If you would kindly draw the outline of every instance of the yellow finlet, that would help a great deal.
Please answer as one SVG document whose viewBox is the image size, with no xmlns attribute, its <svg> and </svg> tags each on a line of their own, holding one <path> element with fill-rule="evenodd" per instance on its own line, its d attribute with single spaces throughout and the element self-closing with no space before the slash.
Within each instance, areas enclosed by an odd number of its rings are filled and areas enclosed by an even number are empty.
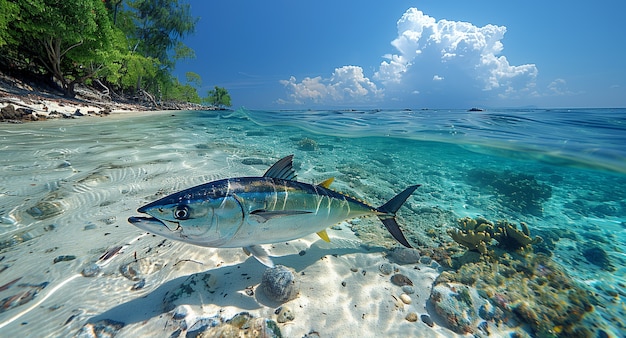
<svg viewBox="0 0 626 338">
<path fill-rule="evenodd" d="M 325 180 L 318 185 L 328 189 L 333 182 L 334 181 L 334 177 L 332 177 L 330 178 Z"/>
<path fill-rule="evenodd" d="M 330 239 L 326 231 L 327 230 L 324 230 L 317 232 L 317 235 L 326 242 L 330 242 Z"/>
</svg>

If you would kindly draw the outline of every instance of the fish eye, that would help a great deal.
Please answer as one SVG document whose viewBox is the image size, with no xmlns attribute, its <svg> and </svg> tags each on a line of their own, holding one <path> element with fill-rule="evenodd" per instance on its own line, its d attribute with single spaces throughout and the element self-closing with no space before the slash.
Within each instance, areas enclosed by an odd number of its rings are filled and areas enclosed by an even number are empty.
<svg viewBox="0 0 626 338">
<path fill-rule="evenodd" d="M 188 206 L 184 205 L 178 205 L 174 211 L 174 218 L 181 220 L 185 220 L 189 218 L 190 216 L 190 214 Z"/>
</svg>

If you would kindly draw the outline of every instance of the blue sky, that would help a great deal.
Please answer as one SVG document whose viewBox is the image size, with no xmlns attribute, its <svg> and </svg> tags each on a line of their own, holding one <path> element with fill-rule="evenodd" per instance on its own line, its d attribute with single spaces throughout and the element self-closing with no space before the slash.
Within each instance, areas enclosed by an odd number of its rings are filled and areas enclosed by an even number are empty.
<svg viewBox="0 0 626 338">
<path fill-rule="evenodd" d="M 429 0 L 419 1 L 319 0 L 315 1 L 289 0 L 255 1 L 251 0 L 217 1 L 189 0 L 193 15 L 200 18 L 194 34 L 183 41 L 196 52 L 196 59 L 179 61 L 175 73 L 183 83 L 187 71 L 198 73 L 202 77 L 201 97 L 215 85 L 227 88 L 231 95 L 233 106 L 256 109 L 389 108 L 452 108 L 485 107 L 626 107 L 626 21 L 622 19 L 626 10 L 626 2 L 616 0 L 595 2 L 573 0 L 569 1 L 463 1 Z"/>
</svg>

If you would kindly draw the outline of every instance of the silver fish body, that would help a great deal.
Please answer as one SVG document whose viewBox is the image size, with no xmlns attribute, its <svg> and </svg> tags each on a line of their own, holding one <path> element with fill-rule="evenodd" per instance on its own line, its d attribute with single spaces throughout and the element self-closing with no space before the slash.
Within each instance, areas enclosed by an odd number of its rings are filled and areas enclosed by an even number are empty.
<svg viewBox="0 0 626 338">
<path fill-rule="evenodd" d="M 323 239 L 326 235 L 325 229 L 342 221 L 362 216 L 373 215 L 378 216 L 395 238 L 406 246 L 410 246 L 400 230 L 394 218 L 397 210 L 418 186 L 411 186 L 384 205 L 377 208 L 328 188 L 332 179 L 317 186 L 296 181 L 292 165 L 292 156 L 287 156 L 279 161 L 267 171 L 263 177 L 241 177 L 218 180 L 183 190 L 167 196 L 139 208 L 138 212 L 147 214 L 152 217 L 130 217 L 129 222 L 144 230 L 172 239 L 207 247 L 244 247 L 265 264 L 270 265 L 269 260 L 258 256 L 265 256 L 257 245 L 289 241 L 317 232 Z"/>
</svg>

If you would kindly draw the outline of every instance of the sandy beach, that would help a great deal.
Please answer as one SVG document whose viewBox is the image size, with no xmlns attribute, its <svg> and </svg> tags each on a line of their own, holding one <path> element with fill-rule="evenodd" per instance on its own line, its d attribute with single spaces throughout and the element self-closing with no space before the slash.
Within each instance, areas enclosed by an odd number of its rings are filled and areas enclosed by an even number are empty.
<svg viewBox="0 0 626 338">
<path fill-rule="evenodd" d="M 159 106 L 155 106 L 148 102 L 142 102 L 125 99 L 113 100 L 109 94 L 99 92 L 93 88 L 82 86 L 77 87 L 77 97 L 69 99 L 61 95 L 56 91 L 41 85 L 33 83 L 27 83 L 21 80 L 0 74 L 0 122 L 20 123 L 24 122 L 63 118 L 94 117 L 101 117 L 113 114 L 123 114 L 139 112 L 166 110 L 210 110 L 215 108 L 189 103 L 180 103 L 166 102 Z"/>
</svg>

